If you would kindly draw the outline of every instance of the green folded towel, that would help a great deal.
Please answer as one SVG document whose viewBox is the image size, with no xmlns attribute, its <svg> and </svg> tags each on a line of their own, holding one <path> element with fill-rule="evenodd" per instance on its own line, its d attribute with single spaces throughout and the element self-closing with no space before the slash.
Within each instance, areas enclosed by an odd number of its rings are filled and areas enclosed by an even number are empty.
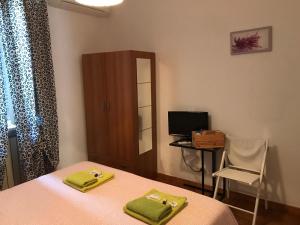
<svg viewBox="0 0 300 225">
<path fill-rule="evenodd" d="M 144 195 L 143 197 L 149 200 L 159 202 L 159 204 L 163 203 L 164 201 L 167 205 L 171 205 L 172 211 L 166 215 L 162 215 L 162 219 L 158 221 L 156 221 L 148 215 L 146 216 L 144 212 L 143 211 L 147 208 L 145 206 L 142 212 L 138 212 L 131 209 L 130 210 L 130 205 L 128 209 L 128 204 L 129 204 L 135 201 L 130 202 L 123 208 L 124 212 L 131 216 L 144 222 L 151 225 L 161 225 L 165 224 L 178 213 L 187 205 L 187 201 L 186 197 L 175 196 L 160 192 L 154 189 Z M 149 214 L 149 212 L 146 213 Z"/>
<path fill-rule="evenodd" d="M 91 185 L 97 182 L 97 179 L 94 174 L 89 171 L 81 171 L 70 175 L 66 179 L 67 182 L 75 185 L 81 187 L 86 187 Z"/>
<path fill-rule="evenodd" d="M 75 176 L 76 178 L 76 174 L 80 173 L 81 174 L 80 172 L 72 174 L 62 181 L 65 183 L 65 184 L 73 188 L 82 192 L 86 192 L 108 181 L 113 178 L 114 175 L 111 173 L 106 172 L 102 172 L 96 169 L 88 169 L 90 170 L 82 171 L 81 170 L 82 174 L 90 174 L 97 180 L 94 182 L 87 182 L 87 180 L 86 179 L 84 183 L 84 179 L 75 179 L 77 183 L 77 184 L 75 183 L 73 181 L 74 177 L 71 179 L 71 183 L 69 177 Z M 84 178 L 89 178 L 89 176 L 81 176 L 80 174 L 79 178 L 86 177 Z M 97 177 L 95 177 L 95 176 L 96 173 L 101 174 Z M 82 186 L 76 185 L 81 183 Z M 84 187 L 82 184 L 86 184 L 85 185 Z"/>
<path fill-rule="evenodd" d="M 172 211 L 172 207 L 168 204 L 164 204 L 160 202 L 149 199 L 146 198 L 146 197 L 142 197 L 127 203 L 126 208 L 136 213 L 144 216 L 151 220 L 158 222 L 168 215 Z"/>
</svg>

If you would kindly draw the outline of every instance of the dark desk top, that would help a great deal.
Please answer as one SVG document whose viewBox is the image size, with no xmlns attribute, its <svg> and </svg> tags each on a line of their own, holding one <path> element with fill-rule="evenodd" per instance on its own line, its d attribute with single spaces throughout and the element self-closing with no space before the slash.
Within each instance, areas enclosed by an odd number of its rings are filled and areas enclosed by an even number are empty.
<svg viewBox="0 0 300 225">
<path fill-rule="evenodd" d="M 176 141 L 175 141 L 169 144 L 171 146 L 185 148 L 201 151 L 206 151 L 210 152 L 223 150 L 224 149 L 219 147 L 213 148 L 195 148 L 192 144 L 192 142 L 184 144 L 178 142 L 186 141 L 184 140 L 178 140 Z"/>
</svg>

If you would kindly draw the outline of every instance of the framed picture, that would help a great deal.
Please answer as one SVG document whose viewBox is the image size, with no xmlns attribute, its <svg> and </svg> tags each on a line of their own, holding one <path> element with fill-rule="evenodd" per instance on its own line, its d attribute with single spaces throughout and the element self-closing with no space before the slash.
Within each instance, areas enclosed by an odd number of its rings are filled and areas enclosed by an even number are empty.
<svg viewBox="0 0 300 225">
<path fill-rule="evenodd" d="M 269 26 L 268 27 L 264 27 L 247 30 L 238 31 L 230 33 L 230 42 L 231 54 L 234 55 L 251 53 L 262 52 L 272 51 L 272 28 L 273 27 Z"/>
</svg>

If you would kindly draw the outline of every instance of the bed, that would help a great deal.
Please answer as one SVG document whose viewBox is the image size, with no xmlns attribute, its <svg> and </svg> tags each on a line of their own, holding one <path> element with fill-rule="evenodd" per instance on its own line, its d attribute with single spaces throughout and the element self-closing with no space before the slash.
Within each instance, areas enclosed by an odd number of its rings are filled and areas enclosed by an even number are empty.
<svg viewBox="0 0 300 225">
<path fill-rule="evenodd" d="M 175 195 L 186 196 L 188 200 L 188 205 L 167 224 L 170 225 L 237 225 L 235 218 L 228 207 L 222 203 L 208 197 L 186 190 L 159 182 L 143 178 L 126 172 L 90 162 L 82 162 L 57 171 L 26 183 L 19 185 L 7 190 L 0 192 L 0 224 L 3 225 L 142 225 L 143 223 L 125 214 L 122 209 L 127 202 L 141 196 L 152 188 Z M 62 183 L 63 178 L 71 173 L 82 170 L 92 168 L 101 169 L 115 174 L 114 179 L 86 193 L 79 192 Z"/>
</svg>

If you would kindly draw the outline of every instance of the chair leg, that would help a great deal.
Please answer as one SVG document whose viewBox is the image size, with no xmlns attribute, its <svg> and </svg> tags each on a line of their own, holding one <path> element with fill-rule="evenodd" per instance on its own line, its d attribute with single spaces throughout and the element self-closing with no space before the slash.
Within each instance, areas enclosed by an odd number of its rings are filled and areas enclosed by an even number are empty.
<svg viewBox="0 0 300 225">
<path fill-rule="evenodd" d="M 217 176 L 216 186 L 215 187 L 214 194 L 213 198 L 216 199 L 218 191 L 219 184 L 220 178 L 221 177 Z"/>
<path fill-rule="evenodd" d="M 257 216 L 258 208 L 259 204 L 260 196 L 261 183 L 260 183 L 257 189 L 257 191 L 255 205 L 253 218 L 252 225 L 255 225 Z"/>
<path fill-rule="evenodd" d="M 227 187 L 226 196 L 228 200 L 230 196 L 230 180 L 228 179 L 226 179 L 227 185 Z"/>
<path fill-rule="evenodd" d="M 267 180 L 265 177 L 264 182 L 264 190 L 265 188 L 264 192 L 266 193 L 264 193 L 265 197 L 265 210 L 268 210 L 268 195 L 267 184 Z"/>
</svg>

